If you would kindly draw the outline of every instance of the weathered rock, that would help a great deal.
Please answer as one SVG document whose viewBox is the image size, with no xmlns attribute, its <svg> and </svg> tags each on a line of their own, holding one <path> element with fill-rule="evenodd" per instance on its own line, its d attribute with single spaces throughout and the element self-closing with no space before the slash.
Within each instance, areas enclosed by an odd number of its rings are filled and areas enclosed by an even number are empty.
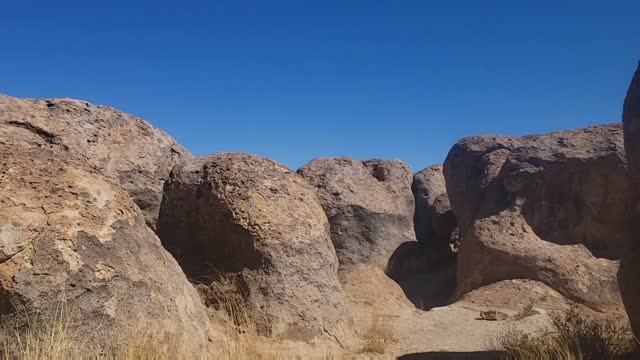
<svg viewBox="0 0 640 360">
<path fill-rule="evenodd" d="M 315 187 L 319 200 L 327 215 L 331 226 L 331 235 L 342 269 L 358 264 L 374 265 L 384 269 L 390 257 L 399 245 L 407 241 L 416 241 L 413 227 L 414 199 L 411 190 L 412 173 L 408 165 L 398 160 L 371 160 L 362 162 L 351 158 L 322 158 L 313 160 L 297 171 Z"/>
<path fill-rule="evenodd" d="M 152 230 L 146 226 L 140 210 L 120 187 L 54 145 L 38 147 L 11 144 L 15 139 L 0 138 L 0 313 L 3 323 L 31 324 L 34 319 L 51 319 L 63 304 L 72 334 L 88 347 L 104 348 L 121 344 L 139 331 L 157 329 L 158 333 L 149 334 L 161 341 L 177 340 L 195 357 L 203 354 L 207 343 L 207 315 L 197 293 L 171 255 L 165 250 Z"/>
<path fill-rule="evenodd" d="M 261 157 L 238 153 L 223 153 L 212 156 L 190 160 L 175 167 L 165 185 L 165 193 L 158 224 L 158 231 L 165 246 L 174 254 L 189 276 L 206 280 L 219 272 L 235 277 L 244 289 L 244 296 L 248 310 L 261 330 L 278 337 L 296 340 L 308 340 L 328 334 L 336 336 L 342 332 L 348 332 L 349 318 L 337 273 L 337 260 L 329 235 L 329 224 L 312 188 L 297 174 L 277 163 Z"/>
<path fill-rule="evenodd" d="M 83 101 L 68 99 L 31 100 L 14 98 L 0 95 L 0 138 L 35 146 L 53 145 L 62 150 L 83 158 L 89 164 L 107 177 L 115 181 L 126 190 L 134 201 L 142 210 L 147 224 L 154 228 L 162 198 L 162 185 L 172 167 L 184 158 L 192 156 L 172 138 L 143 120 L 105 106 L 96 106 Z"/>
<path fill-rule="evenodd" d="M 462 243 L 458 257 L 458 292 L 463 293 L 489 283 L 516 278 L 532 279 L 543 282 L 571 299 L 596 307 L 617 305 L 619 300 L 615 275 L 616 260 L 623 254 L 622 244 L 628 236 L 629 213 L 638 198 L 626 166 L 622 141 L 622 130 L 620 125 L 605 125 L 581 129 L 527 137 L 482 136 L 466 138 L 457 143 L 450 152 L 444 166 L 448 194 L 461 230 Z"/>
<path fill-rule="evenodd" d="M 640 288 L 638 284 L 640 280 L 640 234 L 640 208 L 629 209 L 632 217 L 628 230 L 629 234 L 622 259 L 618 276 L 623 300 L 636 337 L 640 339 Z M 624 104 L 623 113 L 624 135 L 625 148 L 629 166 L 636 182 L 636 188 L 639 188 L 640 181 L 640 65 L 630 85 Z"/>
<path fill-rule="evenodd" d="M 455 245 L 458 240 L 458 234 L 455 216 L 451 208 L 446 188 L 442 165 L 434 165 L 414 174 L 412 188 L 416 204 L 414 219 L 416 237 L 419 243 L 427 248 L 440 249 L 448 249 Z"/>
</svg>

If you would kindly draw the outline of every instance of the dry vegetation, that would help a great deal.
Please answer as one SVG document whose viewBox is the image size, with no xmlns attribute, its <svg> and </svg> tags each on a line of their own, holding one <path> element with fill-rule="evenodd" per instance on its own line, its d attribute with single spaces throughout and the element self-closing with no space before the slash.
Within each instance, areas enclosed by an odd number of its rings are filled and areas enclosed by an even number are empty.
<svg viewBox="0 0 640 360">
<path fill-rule="evenodd" d="M 533 301 L 528 304 L 515 315 L 512 318 L 512 320 L 517 321 L 524 319 L 528 317 L 533 316 L 539 314 L 539 313 L 534 307 L 534 303 Z"/>
<path fill-rule="evenodd" d="M 0 359 L 15 359 L 38 360 L 45 359 L 60 360 L 74 358 L 106 358 L 134 360 L 154 360 L 189 359 L 193 357 L 181 345 L 178 340 L 168 341 L 160 329 L 140 322 L 126 338 L 125 342 L 108 348 L 94 349 L 85 345 L 86 337 L 77 333 L 70 317 L 66 302 L 60 301 L 52 313 L 35 316 L 26 326 L 12 326 L 4 323 L 0 330 Z M 255 323 L 245 308 L 236 283 L 229 277 L 219 276 L 206 287 L 207 295 L 216 302 L 211 304 L 220 315 L 218 322 L 221 326 L 217 329 L 221 335 L 214 347 L 216 352 L 208 355 L 210 359 L 282 359 L 281 350 L 275 339 L 260 335 Z"/>
<path fill-rule="evenodd" d="M 226 359 L 264 359 L 275 358 L 277 354 L 273 344 L 267 337 L 260 336 L 255 322 L 248 313 L 245 307 L 237 284 L 232 278 L 221 275 L 215 278 L 208 287 L 208 297 L 216 300 L 211 305 L 215 307 L 221 314 L 223 318 L 224 327 L 223 331 L 225 335 L 219 345 L 220 347 L 216 355 Z"/>
<path fill-rule="evenodd" d="M 57 360 L 76 358 L 108 358 L 138 360 L 146 359 L 150 360 L 189 359 L 178 340 L 166 341 L 166 337 L 162 337 L 162 330 L 152 327 L 137 326 L 135 330 L 127 336 L 124 343 L 101 349 L 91 348 L 85 344 L 87 338 L 75 332 L 74 327 L 69 318 L 65 303 L 61 302 L 57 307 L 52 315 L 42 315 L 36 316 L 25 326 L 13 326 L 5 324 L 0 329 L 0 359 L 15 359 L 38 360 L 46 359 Z"/>
<path fill-rule="evenodd" d="M 636 346 L 636 342 L 629 327 L 612 320 L 596 319 L 580 314 L 575 308 L 562 315 L 552 314 L 552 328 L 538 337 L 514 330 L 509 331 L 497 340 L 498 345 L 505 353 L 506 359 L 521 360 L 604 360 L 631 359 L 631 354 Z"/>
<path fill-rule="evenodd" d="M 364 353 L 368 353 L 383 354 L 388 352 L 390 346 L 397 341 L 391 324 L 389 320 L 382 317 L 374 315 L 369 320 L 367 325 L 361 333 L 360 335 L 364 342 L 361 352 Z"/>
<path fill-rule="evenodd" d="M 50 321 L 43 321 L 43 318 L 37 317 L 33 319 L 24 327 L 16 327 L 6 324 L 3 325 L 0 331 L 0 356 L 4 359 L 47 359 L 60 360 L 69 358 L 75 352 L 72 339 L 71 328 L 68 318 L 66 308 L 63 301 L 55 310 Z"/>
</svg>

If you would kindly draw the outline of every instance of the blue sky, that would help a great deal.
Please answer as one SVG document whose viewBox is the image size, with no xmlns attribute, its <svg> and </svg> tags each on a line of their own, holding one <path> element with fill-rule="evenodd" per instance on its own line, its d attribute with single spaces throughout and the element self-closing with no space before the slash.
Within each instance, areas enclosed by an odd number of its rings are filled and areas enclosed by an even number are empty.
<svg viewBox="0 0 640 360">
<path fill-rule="evenodd" d="M 4 1 L 0 10 L 0 93 L 20 97 L 73 97 L 115 107 L 144 118 L 169 133 L 195 154 L 203 155 L 221 151 L 243 151 L 271 157 L 295 169 L 314 157 L 349 155 L 358 158 L 401 158 L 416 170 L 443 161 L 450 147 L 461 137 L 483 133 L 528 134 L 619 121 L 624 94 L 640 56 L 640 1 L 543 0 L 533 1 L 359 1 L 137 1 L 20 1 Z"/>
</svg>

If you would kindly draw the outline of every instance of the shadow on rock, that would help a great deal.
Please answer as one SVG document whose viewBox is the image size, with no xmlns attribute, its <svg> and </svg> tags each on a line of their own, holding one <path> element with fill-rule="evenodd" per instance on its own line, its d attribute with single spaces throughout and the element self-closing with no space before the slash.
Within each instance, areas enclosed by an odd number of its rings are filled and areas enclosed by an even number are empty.
<svg viewBox="0 0 640 360">
<path fill-rule="evenodd" d="M 400 285 L 408 299 L 418 308 L 424 310 L 451 304 L 456 287 L 456 255 L 449 249 L 426 248 L 417 242 L 405 242 L 398 247 L 389 260 L 387 268 L 387 275 Z"/>
</svg>

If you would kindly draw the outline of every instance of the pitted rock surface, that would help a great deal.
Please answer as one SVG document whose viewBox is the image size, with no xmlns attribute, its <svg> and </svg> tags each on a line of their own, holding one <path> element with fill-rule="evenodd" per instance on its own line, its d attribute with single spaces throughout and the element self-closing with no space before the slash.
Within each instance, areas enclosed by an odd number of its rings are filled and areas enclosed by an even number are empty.
<svg viewBox="0 0 640 360">
<path fill-rule="evenodd" d="M 26 147 L 19 141 L 2 137 L 0 141 L 0 313 L 3 323 L 29 324 L 34 319 L 48 319 L 56 315 L 56 310 L 63 302 L 70 315 L 68 320 L 85 345 L 103 348 L 118 345 L 138 330 L 154 327 L 162 330 L 156 335 L 176 339 L 194 356 L 202 356 L 207 343 L 207 315 L 197 293 L 171 255 L 165 250 L 152 230 L 146 226 L 142 214 L 126 192 L 113 182 L 53 144 Z"/>
<path fill-rule="evenodd" d="M 637 193 L 626 165 L 621 125 L 603 125 L 588 128 L 522 137 L 488 135 L 466 138 L 457 143 L 450 151 L 444 166 L 448 194 L 462 234 L 462 242 L 458 259 L 458 293 L 464 293 L 484 285 L 507 279 L 521 278 L 541 281 L 568 297 L 594 307 L 615 306 L 620 302 L 615 274 L 618 259 L 622 256 L 624 243 L 629 235 L 629 216 L 637 200 Z"/>
<path fill-rule="evenodd" d="M 21 99 L 0 95 L 0 138 L 29 146 L 54 146 L 83 160 L 102 174 L 115 181 L 126 190 L 134 201 L 142 210 L 148 225 L 154 229 L 162 197 L 162 186 L 172 167 L 182 159 L 191 157 L 190 153 L 182 147 L 172 138 L 143 120 L 109 107 L 94 105 L 84 101 L 69 99 L 55 99 L 39 100 Z"/>
<path fill-rule="evenodd" d="M 319 158 L 311 161 L 298 171 L 315 189 L 321 204 L 327 214 L 331 227 L 331 238 L 335 246 L 341 269 L 360 264 L 376 266 L 384 270 L 390 257 L 401 244 L 407 241 L 415 241 L 413 222 L 415 203 L 411 189 L 412 173 L 408 165 L 398 160 L 378 160 L 360 161 L 350 158 Z"/>
<path fill-rule="evenodd" d="M 163 243 L 176 257 L 189 276 L 197 280 L 206 281 L 221 273 L 234 278 L 244 290 L 243 297 L 250 314 L 262 331 L 277 337 L 295 340 L 309 340 L 325 336 L 343 338 L 351 331 L 351 322 L 337 272 L 337 259 L 329 235 L 329 224 L 312 188 L 297 174 L 284 166 L 265 158 L 241 153 L 220 153 L 212 156 L 190 160 L 174 168 L 165 186 L 165 193 L 160 214 L 158 230 Z"/>
</svg>

